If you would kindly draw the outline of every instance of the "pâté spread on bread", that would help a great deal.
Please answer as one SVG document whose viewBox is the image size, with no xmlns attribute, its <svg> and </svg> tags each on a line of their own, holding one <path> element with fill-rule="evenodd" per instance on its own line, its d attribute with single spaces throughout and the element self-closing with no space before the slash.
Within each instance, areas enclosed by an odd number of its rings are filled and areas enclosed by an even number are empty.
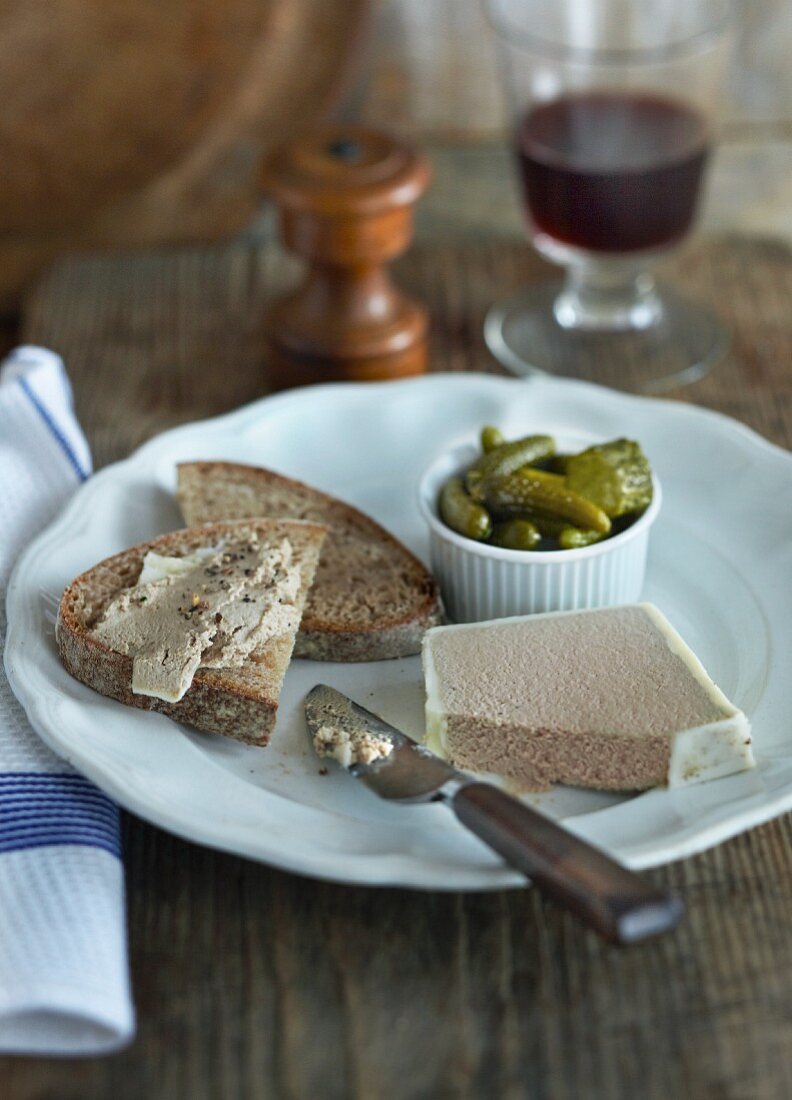
<svg viewBox="0 0 792 1100">
<path fill-rule="evenodd" d="M 95 636 L 117 651 L 133 657 L 132 691 L 171 702 L 180 701 L 188 689 L 199 666 L 214 668 L 239 666 L 257 648 L 275 636 L 298 628 L 301 613 L 295 602 L 300 586 L 300 573 L 292 564 L 292 545 L 284 538 L 275 546 L 263 544 L 254 537 L 200 549 L 180 557 L 161 555 L 152 550 L 146 554 L 137 584 L 120 592 L 109 602 L 94 629 Z"/>
<path fill-rule="evenodd" d="M 191 726 L 260 746 L 267 745 L 274 728 L 282 684 L 292 655 L 297 628 L 328 528 L 308 522 L 260 518 L 244 521 L 216 523 L 175 531 L 108 557 L 74 579 L 61 596 L 55 634 L 60 657 L 69 673 L 101 694 L 138 709 L 158 711 Z"/>
</svg>

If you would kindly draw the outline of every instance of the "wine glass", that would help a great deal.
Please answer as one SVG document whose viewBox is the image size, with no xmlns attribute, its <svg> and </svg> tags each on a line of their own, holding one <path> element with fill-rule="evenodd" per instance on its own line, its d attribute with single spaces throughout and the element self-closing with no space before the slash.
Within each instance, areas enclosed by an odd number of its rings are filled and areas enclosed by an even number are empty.
<svg viewBox="0 0 792 1100">
<path fill-rule="evenodd" d="M 546 372 L 583 378 L 626 389 L 654 392 L 692 381 L 704 374 L 724 353 L 729 337 L 713 313 L 656 283 L 651 268 L 687 235 L 695 220 L 713 139 L 712 125 L 730 47 L 730 0 L 488 0 L 489 17 L 496 32 L 512 114 L 514 142 L 523 203 L 531 240 L 541 255 L 567 269 L 563 284 L 533 284 L 511 301 L 493 307 L 485 321 L 485 338 L 492 353 L 513 373 Z"/>
</svg>

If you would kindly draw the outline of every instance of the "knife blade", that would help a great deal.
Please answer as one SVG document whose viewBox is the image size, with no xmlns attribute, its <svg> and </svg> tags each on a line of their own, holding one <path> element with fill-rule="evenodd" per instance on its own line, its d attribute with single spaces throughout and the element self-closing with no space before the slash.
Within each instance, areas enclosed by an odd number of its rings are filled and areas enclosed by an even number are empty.
<svg viewBox="0 0 792 1100">
<path fill-rule="evenodd" d="M 322 728 L 336 732 L 343 746 L 365 735 L 388 743 L 392 746 L 388 754 L 369 763 L 354 760 L 347 769 L 381 798 L 408 803 L 434 800 L 445 784 L 466 778 L 463 774 L 394 727 L 332 687 L 319 684 L 306 695 L 304 709 L 312 740 Z"/>
<path fill-rule="evenodd" d="M 684 914 L 680 900 L 659 890 L 600 850 L 492 784 L 483 782 L 452 766 L 361 705 L 330 686 L 318 684 L 307 694 L 304 706 L 308 730 L 315 748 L 322 756 L 334 755 L 348 771 L 381 798 L 404 803 L 443 801 L 465 827 L 548 894 L 613 943 L 631 944 L 674 928 Z"/>
</svg>

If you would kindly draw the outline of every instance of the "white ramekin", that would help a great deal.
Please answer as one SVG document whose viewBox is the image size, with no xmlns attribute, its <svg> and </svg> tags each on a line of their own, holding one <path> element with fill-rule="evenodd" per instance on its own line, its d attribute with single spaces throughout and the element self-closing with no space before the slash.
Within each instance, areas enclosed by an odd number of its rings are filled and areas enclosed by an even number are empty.
<svg viewBox="0 0 792 1100">
<path fill-rule="evenodd" d="M 439 456 L 424 474 L 419 485 L 419 507 L 429 527 L 432 569 L 440 586 L 448 615 L 455 622 L 471 622 L 530 613 L 590 608 L 636 602 L 640 597 L 645 574 L 649 533 L 661 505 L 661 486 L 655 476 L 653 500 L 643 515 L 624 532 L 588 547 L 562 551 L 521 551 L 499 548 L 470 540 L 448 528 L 438 514 L 438 492 L 447 478 L 465 470 L 481 452 L 475 444 L 466 442 Z"/>
</svg>

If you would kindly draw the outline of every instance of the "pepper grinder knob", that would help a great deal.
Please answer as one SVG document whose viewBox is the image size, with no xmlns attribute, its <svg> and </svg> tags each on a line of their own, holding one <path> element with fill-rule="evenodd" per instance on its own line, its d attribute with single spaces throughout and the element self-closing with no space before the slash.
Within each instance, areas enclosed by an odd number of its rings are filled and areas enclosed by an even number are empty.
<svg viewBox="0 0 792 1100">
<path fill-rule="evenodd" d="M 385 265 L 405 250 L 412 239 L 414 204 L 429 184 L 430 168 L 426 157 L 413 147 L 375 130 L 347 126 L 322 129 L 299 143 L 278 150 L 265 166 L 265 188 L 278 206 L 280 239 L 285 247 L 308 261 L 308 273 L 301 286 L 272 303 L 265 320 L 269 381 L 273 388 L 336 380 L 370 381 L 420 374 L 426 371 L 428 317 L 426 309 L 393 286 Z"/>
</svg>

